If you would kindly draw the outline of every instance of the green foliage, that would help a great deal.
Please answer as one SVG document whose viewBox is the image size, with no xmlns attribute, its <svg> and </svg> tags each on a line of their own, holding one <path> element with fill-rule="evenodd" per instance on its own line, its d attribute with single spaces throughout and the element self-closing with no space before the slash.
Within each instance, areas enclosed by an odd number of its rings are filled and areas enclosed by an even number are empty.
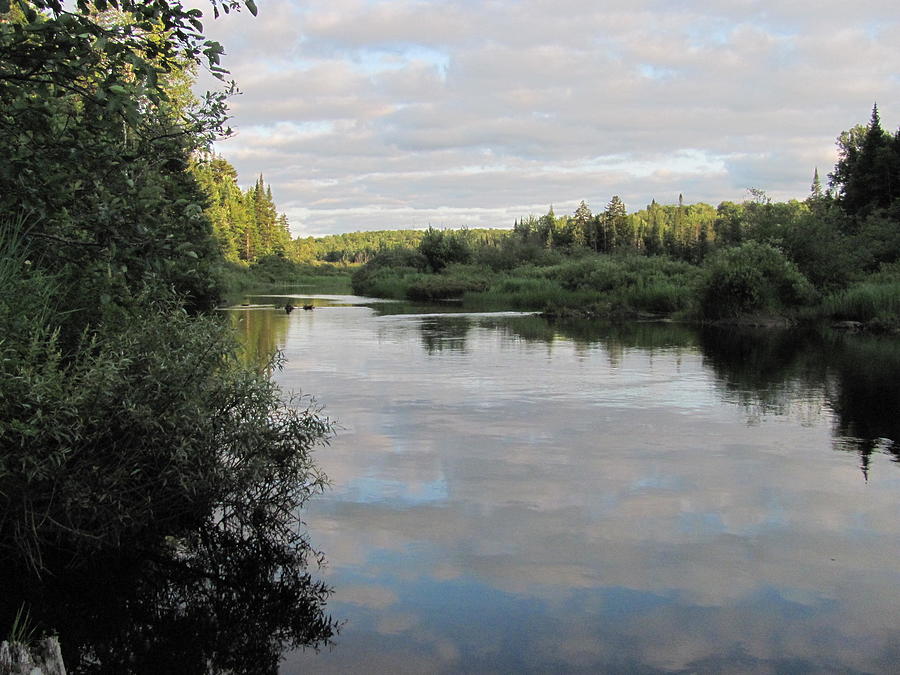
<svg viewBox="0 0 900 675">
<path fill-rule="evenodd" d="M 650 281 L 633 286 L 624 293 L 622 304 L 636 311 L 645 312 L 655 314 L 669 315 L 689 310 L 695 304 L 695 292 L 694 288 L 667 281 Z"/>
<path fill-rule="evenodd" d="M 540 310 L 550 307 L 586 305 L 595 299 L 592 293 L 580 292 L 573 292 L 562 287 L 558 281 L 546 278 L 534 277 L 509 276 L 502 277 L 485 292 L 471 298 L 472 305 L 495 308 L 500 307 L 528 310 Z"/>
<path fill-rule="evenodd" d="M 781 248 L 818 290 L 826 293 L 846 286 L 857 271 L 861 269 L 865 253 L 845 235 L 843 223 L 845 218 L 837 208 L 819 208 L 814 211 L 804 214 L 782 233 Z"/>
<path fill-rule="evenodd" d="M 232 262 L 253 262 L 264 256 L 277 255 L 296 259 L 296 251 L 291 240 L 287 218 L 284 214 L 278 215 L 272 196 L 271 187 L 266 185 L 261 174 L 254 185 L 243 192 L 237 183 L 237 172 L 227 161 L 219 157 L 203 153 L 191 165 L 192 173 L 204 190 L 208 203 L 205 213 L 211 222 L 216 240 L 226 259 Z"/>
<path fill-rule="evenodd" d="M 456 232 L 452 231 L 442 231 L 429 227 L 418 246 L 418 250 L 427 261 L 429 268 L 434 272 L 439 272 L 449 265 L 455 263 L 468 263 L 472 257 L 471 247 L 468 240 L 468 233 L 464 230 Z"/>
<path fill-rule="evenodd" d="M 900 322 L 900 280 L 884 281 L 874 279 L 856 284 L 847 289 L 828 296 L 823 303 L 823 314 L 835 320 L 849 320 L 865 322 L 878 321 L 897 326 Z"/>
<path fill-rule="evenodd" d="M 421 230 L 403 230 L 389 231 L 381 230 L 338 234 L 317 238 L 296 239 L 295 246 L 299 260 L 322 260 L 330 262 L 357 263 L 366 263 L 380 252 L 392 248 L 416 248 L 426 233 Z"/>
<path fill-rule="evenodd" d="M 4 448 L 0 466 L 0 548 L 16 549 L 41 568 L 48 553 L 71 549 L 83 553 L 94 549 L 161 541 L 195 527 L 218 507 L 229 511 L 236 491 L 259 489 L 260 485 L 283 480 L 306 495 L 320 488 L 323 480 L 312 463 L 310 449 L 330 434 L 329 423 L 312 411 L 286 406 L 265 372 L 244 368 L 234 359 L 234 346 L 228 328 L 215 317 L 190 317 L 174 303 L 147 298 L 124 325 L 105 323 L 83 336 L 76 349 L 64 355 L 52 328 L 38 324 L 26 332 L 7 333 L 0 349 L 0 442 Z M 17 307 L 0 302 L 0 320 L 6 325 Z M 250 518 L 253 513 L 232 514 L 237 519 Z"/>
<path fill-rule="evenodd" d="M 0 157 L 0 213 L 29 215 L 27 235 L 36 265 L 59 277 L 63 304 L 81 311 L 82 325 L 110 304 L 127 305 L 144 287 L 175 288 L 196 310 L 213 306 L 219 294 L 214 272 L 219 256 L 204 209 L 206 200 L 187 170 L 190 153 L 206 145 L 213 136 L 224 131 L 224 95 L 211 96 L 201 103 L 184 94 L 183 78 L 198 62 L 217 62 L 221 47 L 203 39 L 194 27 L 200 13 L 175 4 L 123 1 L 118 12 L 103 13 L 107 4 L 82 2 L 64 9 L 56 0 L 38 0 L 23 4 L 21 17 L 0 21 Z"/>
<path fill-rule="evenodd" d="M 196 314 L 217 302 L 222 257 L 207 210 L 234 206 L 226 199 L 213 203 L 190 169 L 191 158 L 225 129 L 224 94 L 194 101 L 185 82 L 200 62 L 221 76 L 221 46 L 202 37 L 199 11 L 177 3 L 122 0 L 94 1 L 31 0 L 0 16 L 0 258 L 0 449 L 0 557 L 19 574 L 91 565 L 94 553 L 193 568 L 193 590 L 215 588 L 225 602 L 299 601 L 308 590 L 312 602 L 273 608 L 291 614 L 295 644 L 329 635 L 333 625 L 322 618 L 326 587 L 311 581 L 305 570 L 305 546 L 296 511 L 326 481 L 312 462 L 311 449 L 330 438 L 331 424 L 307 401 L 285 402 L 268 375 L 273 366 L 243 366 L 229 328 L 220 316 Z M 243 208 L 260 207 L 270 228 L 260 248 L 277 248 L 270 194 L 261 181 Z M 240 578 L 254 577 L 259 594 L 237 597 Z M 274 623 L 265 645 L 284 640 Z M 237 9 L 236 1 L 215 2 L 215 11 Z M 265 652 L 266 666 L 277 663 L 277 652 Z M 173 617 L 187 605 L 176 601 Z"/>
<path fill-rule="evenodd" d="M 407 290 L 410 284 L 422 277 L 428 266 L 428 261 L 420 252 L 404 248 L 395 248 L 382 250 L 368 263 L 355 271 L 351 278 L 351 284 L 354 292 L 360 295 L 398 299 L 407 298 Z"/>
<path fill-rule="evenodd" d="M 850 216 L 864 218 L 876 210 L 890 208 L 900 197 L 900 131 L 893 136 L 882 129 L 878 109 L 874 105 L 869 123 L 866 127 L 858 126 L 838 137 L 839 161 L 830 177 L 832 186 L 837 189 L 839 206 Z"/>
<path fill-rule="evenodd" d="M 700 289 L 700 310 L 703 317 L 709 319 L 735 318 L 747 314 L 780 314 L 794 307 L 811 302 L 814 297 L 814 290 L 809 282 L 796 267 L 782 252 L 770 245 L 756 242 L 747 242 L 737 247 L 724 250 L 714 257 L 708 267 Z"/>
<path fill-rule="evenodd" d="M 431 301 L 461 298 L 466 292 L 479 292 L 488 289 L 488 283 L 485 279 L 461 278 L 451 275 L 429 275 L 418 278 L 410 284 L 406 292 L 407 299 L 419 301 Z"/>
<path fill-rule="evenodd" d="M 480 246 L 474 251 L 473 260 L 479 265 L 498 271 L 510 270 L 517 267 L 528 264 L 540 266 L 554 265 L 560 263 L 564 257 L 561 252 L 547 248 L 530 239 L 515 235 L 506 236 L 498 241 Z"/>
<path fill-rule="evenodd" d="M 900 260 L 900 200 L 890 209 L 877 211 L 862 219 L 857 219 L 856 231 L 849 239 L 849 245 L 855 251 L 859 261 L 858 268 L 863 271 L 874 272 L 881 265 L 894 262 Z"/>
</svg>

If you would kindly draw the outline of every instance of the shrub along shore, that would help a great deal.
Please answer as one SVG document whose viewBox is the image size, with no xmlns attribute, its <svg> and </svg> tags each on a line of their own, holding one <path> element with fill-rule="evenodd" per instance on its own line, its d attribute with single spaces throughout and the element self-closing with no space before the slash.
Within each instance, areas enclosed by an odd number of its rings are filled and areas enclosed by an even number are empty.
<svg viewBox="0 0 900 675">
<path fill-rule="evenodd" d="M 849 271 L 843 284 L 814 283 L 780 246 L 752 239 L 710 253 L 701 261 L 689 261 L 662 254 L 648 256 L 635 249 L 600 254 L 583 248 L 560 251 L 516 241 L 516 233 L 509 234 L 509 239 L 486 247 L 466 247 L 466 232 L 430 232 L 418 249 L 385 250 L 352 274 L 353 291 L 362 295 L 419 301 L 456 301 L 467 309 L 514 309 L 538 311 L 549 317 L 624 319 L 662 317 L 691 321 L 762 325 L 825 323 L 855 330 L 862 329 L 878 332 L 896 332 L 900 326 L 900 262 L 882 262 L 873 270 Z M 442 264 L 430 262 L 424 246 L 450 239 L 456 254 Z"/>
</svg>

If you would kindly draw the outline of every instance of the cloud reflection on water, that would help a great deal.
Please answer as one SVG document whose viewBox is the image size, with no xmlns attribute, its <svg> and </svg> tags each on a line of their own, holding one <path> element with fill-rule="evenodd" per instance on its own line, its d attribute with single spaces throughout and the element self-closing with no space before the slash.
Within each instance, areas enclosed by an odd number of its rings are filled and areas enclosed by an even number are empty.
<svg viewBox="0 0 900 675">
<path fill-rule="evenodd" d="M 886 671 L 900 654 L 900 633 L 892 620 L 900 606 L 900 533 L 896 497 L 900 479 L 887 453 L 872 454 L 867 484 L 855 455 L 832 451 L 834 429 L 846 426 L 834 410 L 834 374 L 828 367 L 791 370 L 750 388 L 707 335 L 701 345 L 687 328 L 665 335 L 626 338 L 555 335 L 552 340 L 521 336 L 544 329 L 514 319 L 381 317 L 359 307 L 324 313 L 313 323 L 306 317 L 285 317 L 288 362 L 281 382 L 316 394 L 347 429 L 319 459 L 335 488 L 307 512 L 314 544 L 326 552 L 336 593 L 333 613 L 349 620 L 333 652 L 290 655 L 282 672 L 561 671 Z"/>
</svg>

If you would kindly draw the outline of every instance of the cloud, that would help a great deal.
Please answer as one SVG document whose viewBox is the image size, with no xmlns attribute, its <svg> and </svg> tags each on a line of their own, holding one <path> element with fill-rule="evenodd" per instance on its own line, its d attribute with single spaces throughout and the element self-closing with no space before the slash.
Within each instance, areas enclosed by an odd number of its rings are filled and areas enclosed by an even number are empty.
<svg viewBox="0 0 900 675">
<path fill-rule="evenodd" d="M 889 128 L 900 118 L 900 53 L 892 3 L 876 1 L 855 3 L 708 2 L 701 0 L 680 3 L 502 0 L 486 3 L 408 0 L 275 0 L 261 4 L 258 19 L 243 14 L 205 23 L 208 34 L 226 45 L 227 64 L 244 93 L 232 103 L 238 136 L 218 144 L 217 150 L 234 163 L 245 181 L 263 172 L 297 234 L 427 225 L 443 213 L 448 224 L 506 227 L 537 204 L 575 205 L 583 198 L 599 206 L 618 193 L 634 209 L 655 199 L 666 203 L 684 192 L 687 201 L 741 199 L 747 186 L 760 186 L 777 199 L 805 197 L 815 167 L 826 173 L 835 160 L 834 139 L 840 131 L 866 119 L 875 99 Z M 685 156 L 705 158 L 701 170 L 673 160 Z M 610 156 L 620 161 L 597 169 Z"/>
</svg>

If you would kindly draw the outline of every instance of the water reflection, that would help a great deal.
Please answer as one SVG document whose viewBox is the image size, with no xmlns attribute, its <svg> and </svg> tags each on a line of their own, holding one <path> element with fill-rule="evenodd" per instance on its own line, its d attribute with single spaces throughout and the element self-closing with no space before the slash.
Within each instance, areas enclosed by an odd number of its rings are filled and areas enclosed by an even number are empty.
<svg viewBox="0 0 900 675">
<path fill-rule="evenodd" d="M 283 311 L 278 311 L 268 307 L 262 307 L 252 310 L 244 310 L 240 312 L 228 312 L 230 318 L 241 347 L 239 354 L 242 363 L 249 365 L 265 364 L 285 340 L 289 324 L 288 315 Z"/>
<path fill-rule="evenodd" d="M 419 326 L 422 343 L 424 348 L 429 355 L 445 351 L 465 351 L 467 335 L 472 326 L 472 321 L 467 317 L 454 316 L 441 319 L 430 317 L 422 321 Z"/>
<path fill-rule="evenodd" d="M 335 614 L 348 621 L 334 651 L 290 655 L 281 672 L 887 672 L 896 664 L 900 634 L 892 618 L 900 608 L 900 589 L 895 570 L 900 548 L 894 445 L 900 408 L 896 351 L 890 342 L 784 334 L 701 331 L 679 324 L 606 326 L 588 322 L 549 323 L 535 316 L 419 315 L 366 308 L 358 301 L 309 316 L 292 315 L 281 344 L 289 360 L 281 377 L 288 386 L 317 392 L 345 428 L 321 462 L 335 485 L 307 511 L 312 538 L 329 555 Z M 868 484 L 858 469 L 865 461 Z"/>
<path fill-rule="evenodd" d="M 700 332 L 700 345 L 706 358 L 716 373 L 725 399 L 755 411 L 754 415 L 785 414 L 798 408 L 817 411 L 819 416 L 829 413 L 834 415 L 834 445 L 836 449 L 858 453 L 863 474 L 867 477 L 873 452 L 890 453 L 895 461 L 900 460 L 900 447 L 895 441 L 900 438 L 900 345 L 896 340 L 877 337 L 810 334 L 799 335 L 788 331 L 730 331 L 711 328 Z"/>
<path fill-rule="evenodd" d="M 58 571 L 38 583 L 13 560 L 0 560 L 0 621 L 8 626 L 19 607 L 25 604 L 39 633 L 49 629 L 60 636 L 67 672 L 107 674 L 210 673 L 275 673 L 285 650 L 326 645 L 335 633 L 336 624 L 323 613 L 329 589 L 311 577 L 306 567 L 317 560 L 307 545 L 296 546 L 265 536 L 210 536 L 208 531 L 189 541 L 179 542 L 177 552 L 128 558 L 107 556 L 80 570 Z"/>
</svg>

